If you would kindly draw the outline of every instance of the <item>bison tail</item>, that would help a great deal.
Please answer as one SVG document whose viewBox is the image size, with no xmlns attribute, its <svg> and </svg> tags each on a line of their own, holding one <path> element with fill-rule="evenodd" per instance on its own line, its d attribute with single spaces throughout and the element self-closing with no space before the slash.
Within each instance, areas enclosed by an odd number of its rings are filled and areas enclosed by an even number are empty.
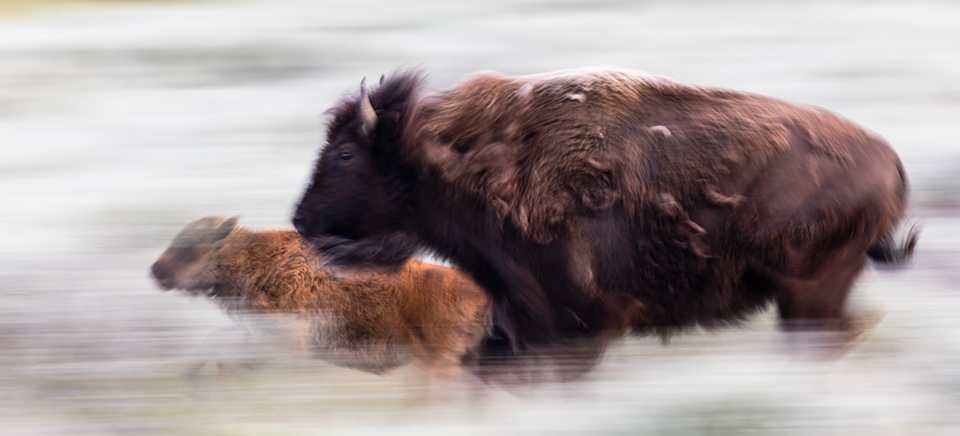
<svg viewBox="0 0 960 436">
<path fill-rule="evenodd" d="M 899 243 L 892 234 L 887 234 L 882 237 L 871 247 L 867 253 L 868 256 L 877 263 L 885 266 L 892 267 L 902 266 L 912 255 L 919 238 L 920 228 L 918 224 L 914 223 L 907 234 Z"/>
</svg>

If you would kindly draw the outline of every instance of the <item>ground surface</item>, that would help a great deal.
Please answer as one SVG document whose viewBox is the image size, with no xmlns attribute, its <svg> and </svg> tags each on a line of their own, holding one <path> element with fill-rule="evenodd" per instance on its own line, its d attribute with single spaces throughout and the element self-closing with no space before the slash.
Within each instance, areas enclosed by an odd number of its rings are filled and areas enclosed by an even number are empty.
<svg viewBox="0 0 960 436">
<path fill-rule="evenodd" d="M 488 1 L 478 2 L 384 1 L 328 2 L 324 1 L 99 2 L 89 6 L 10 13 L 0 21 L 0 342 L 0 434 L 397 434 L 656 434 L 951 435 L 960 433 L 960 224 L 954 212 L 960 201 L 960 4 L 949 2 L 662 2 Z M 420 67 L 431 73 L 431 86 L 444 88 L 469 72 L 486 68 L 518 75 L 586 65 L 611 65 L 640 69 L 685 81 L 736 88 L 830 108 L 884 135 L 901 154 L 914 184 L 915 215 L 926 225 L 913 269 L 901 272 L 869 272 L 859 284 L 853 307 L 862 314 L 886 316 L 856 348 L 837 361 L 787 353 L 769 313 L 740 328 L 678 337 L 666 348 L 650 337 L 619 344 L 585 381 L 563 386 L 548 384 L 511 394 L 495 388 L 472 400 L 451 386 L 442 401 L 414 400 L 418 374 L 409 370 L 379 377 L 279 355 L 259 367 L 217 380 L 207 367 L 194 382 L 182 376 L 192 363 L 217 353 L 205 337 L 231 322 L 207 301 L 158 291 L 148 278 L 147 268 L 183 224 L 206 214 L 242 215 L 247 226 L 285 227 L 321 141 L 321 112 L 365 76 L 376 77 L 400 67 Z"/>
</svg>

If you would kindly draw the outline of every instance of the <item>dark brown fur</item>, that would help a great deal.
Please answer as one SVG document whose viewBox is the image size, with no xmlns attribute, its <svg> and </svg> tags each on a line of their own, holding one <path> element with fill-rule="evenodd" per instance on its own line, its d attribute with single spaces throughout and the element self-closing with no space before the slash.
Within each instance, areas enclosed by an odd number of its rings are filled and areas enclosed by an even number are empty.
<svg viewBox="0 0 960 436">
<path fill-rule="evenodd" d="M 320 268 L 323 257 L 293 230 L 252 231 L 234 227 L 237 220 L 207 217 L 187 225 L 151 268 L 155 278 L 164 289 L 179 289 L 212 297 L 231 315 L 254 314 L 283 316 L 293 321 L 295 339 L 318 356 L 339 365 L 380 373 L 413 360 L 430 371 L 456 366 L 484 335 L 489 313 L 488 301 L 483 291 L 464 274 L 452 269 L 413 260 L 406 261 L 395 270 L 380 272 L 354 268 Z"/>
<path fill-rule="evenodd" d="M 664 78 L 616 70 L 596 70 L 508 78 L 493 73 L 477 74 L 447 91 L 423 96 L 417 74 L 397 74 L 368 95 L 377 119 L 362 115 L 363 96 L 347 97 L 330 110 L 334 116 L 310 186 L 293 221 L 304 236 L 338 235 L 338 248 L 347 263 L 393 263 L 424 246 L 469 272 L 494 298 L 494 320 L 510 348 L 556 350 L 585 343 L 598 345 L 624 331 L 665 334 L 685 327 L 717 325 L 737 321 L 775 301 L 785 328 L 846 329 L 844 309 L 849 291 L 868 259 L 901 262 L 911 253 L 917 236 L 915 232 L 899 247 L 891 241 L 906 204 L 907 181 L 899 158 L 884 140 L 827 111 L 740 92 L 680 84 Z M 379 246 L 387 256 L 378 256 L 370 246 Z"/>
</svg>

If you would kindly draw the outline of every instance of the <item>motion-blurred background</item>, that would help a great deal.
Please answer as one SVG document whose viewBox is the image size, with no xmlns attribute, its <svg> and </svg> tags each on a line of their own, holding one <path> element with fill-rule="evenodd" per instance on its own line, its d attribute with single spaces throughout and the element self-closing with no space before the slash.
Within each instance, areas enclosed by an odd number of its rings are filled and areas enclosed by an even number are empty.
<svg viewBox="0 0 960 436">
<path fill-rule="evenodd" d="M 960 435 L 960 225 L 960 3 L 945 1 L 484 1 L 126 0 L 0 0 L 0 433 L 111 435 L 459 434 L 880 435 Z M 431 88 L 445 88 L 478 69 L 514 75 L 593 65 L 638 69 L 688 82 L 733 88 L 829 108 L 885 136 L 902 156 L 913 184 L 913 215 L 925 225 L 913 268 L 899 272 L 868 271 L 858 286 L 851 309 L 880 323 L 841 359 L 827 360 L 790 352 L 769 313 L 738 328 L 680 336 L 664 347 L 654 338 L 631 339 L 613 347 L 598 369 L 580 382 L 506 390 L 493 386 L 474 396 L 449 391 L 443 401 L 410 400 L 418 375 L 404 368 L 382 378 L 309 360 L 276 356 L 257 367 L 220 378 L 207 366 L 196 381 L 182 375 L 192 363 L 218 355 L 212 331 L 232 324 L 212 302 L 157 290 L 148 275 L 148 267 L 183 224 L 205 215 L 241 215 L 249 227 L 286 227 L 323 139 L 323 111 L 360 82 L 403 67 L 429 71 Z"/>
</svg>

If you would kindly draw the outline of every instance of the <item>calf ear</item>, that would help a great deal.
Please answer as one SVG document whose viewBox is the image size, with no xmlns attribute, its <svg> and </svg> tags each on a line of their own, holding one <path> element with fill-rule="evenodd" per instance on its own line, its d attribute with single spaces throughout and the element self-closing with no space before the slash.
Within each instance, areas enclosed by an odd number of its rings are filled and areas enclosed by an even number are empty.
<svg viewBox="0 0 960 436">
<path fill-rule="evenodd" d="M 373 131 L 375 130 L 378 119 L 377 115 L 372 105 L 365 86 L 366 77 L 361 82 L 361 93 L 359 105 L 359 115 L 362 121 L 359 133 L 365 138 L 369 138 Z"/>
<path fill-rule="evenodd" d="M 231 234 L 236 227 L 238 222 L 239 218 L 238 216 L 234 216 L 223 221 L 216 230 L 214 235 L 215 241 L 219 241 L 224 239 Z"/>
</svg>

